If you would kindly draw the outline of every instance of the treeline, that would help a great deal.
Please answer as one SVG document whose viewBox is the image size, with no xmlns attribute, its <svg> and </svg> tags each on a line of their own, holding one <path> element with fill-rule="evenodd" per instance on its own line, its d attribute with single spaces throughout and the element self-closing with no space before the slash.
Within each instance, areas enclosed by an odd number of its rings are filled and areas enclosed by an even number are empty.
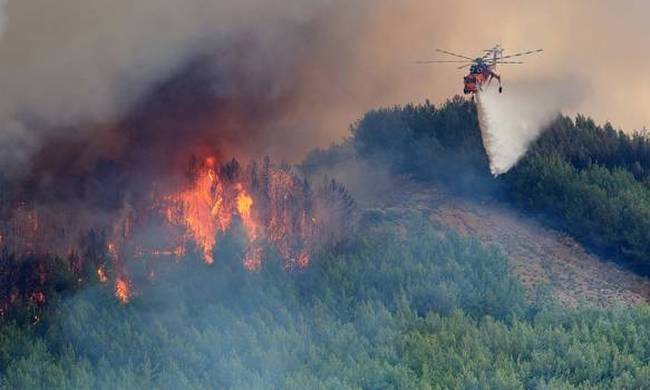
<svg viewBox="0 0 650 390">
<path fill-rule="evenodd" d="M 381 161 L 391 167 L 393 173 L 406 174 L 416 179 L 442 181 L 454 189 L 464 192 L 475 192 L 478 184 L 491 187 L 487 157 L 483 151 L 482 141 L 478 127 L 476 108 L 474 104 L 457 96 L 439 108 L 429 103 L 422 105 L 409 105 L 371 111 L 353 128 L 349 143 L 359 157 Z"/>
<path fill-rule="evenodd" d="M 631 135 L 613 129 L 611 125 L 598 126 L 590 119 L 579 116 L 575 120 L 565 117 L 559 117 L 531 148 L 526 156 L 514 169 L 504 176 L 503 180 L 512 199 L 529 210 L 541 211 L 546 215 L 557 218 L 568 232 L 593 249 L 615 259 L 624 261 L 643 274 L 650 275 L 650 139 L 643 133 L 638 132 Z"/>
<path fill-rule="evenodd" d="M 50 309 L 46 320 L 29 329 L 4 324 L 0 332 L 0 383 L 3 388 L 140 388 L 306 389 L 539 388 L 553 387 L 614 388 L 645 388 L 650 386 L 650 367 L 648 363 L 650 312 L 649 307 L 571 310 L 556 306 L 542 293 L 528 301 L 519 283 L 510 276 L 507 260 L 497 251 L 482 247 L 479 243 L 436 228 L 418 216 L 394 225 L 395 215 L 374 215 L 371 229 L 320 255 L 311 267 L 301 272 L 285 272 L 279 258 L 266 262 L 258 273 L 243 271 L 237 254 L 245 247 L 235 234 L 224 238 L 218 267 L 200 268 L 200 258 L 161 264 L 156 281 L 144 286 L 127 306 L 120 305 L 105 289 L 88 289 Z"/>
<path fill-rule="evenodd" d="M 351 136 L 344 145 L 325 151 L 314 152 L 306 161 L 306 166 L 334 164 L 342 158 L 342 149 L 357 157 L 384 162 L 393 173 L 411 176 L 418 180 L 443 183 L 461 194 L 498 196 L 514 202 L 527 211 L 540 214 L 594 250 L 628 264 L 643 274 L 650 274 L 650 138 L 642 131 L 630 135 L 616 130 L 609 124 L 598 126 L 590 119 L 580 115 L 573 119 L 561 115 L 553 121 L 524 157 L 510 172 L 496 179 L 490 175 L 484 149 L 481 141 L 476 109 L 473 103 L 457 97 L 437 108 L 429 103 L 371 111 L 352 128 Z"/>
<path fill-rule="evenodd" d="M 609 122 L 600 127 L 591 119 L 579 114 L 574 120 L 565 116 L 558 117 L 532 146 L 531 154 L 550 155 L 558 156 L 565 160 L 578 169 L 583 169 L 593 165 L 600 165 L 610 169 L 620 168 L 632 173 L 637 180 L 645 180 L 650 174 L 650 143 L 647 132 L 643 130 L 628 134 L 614 129 Z"/>
</svg>

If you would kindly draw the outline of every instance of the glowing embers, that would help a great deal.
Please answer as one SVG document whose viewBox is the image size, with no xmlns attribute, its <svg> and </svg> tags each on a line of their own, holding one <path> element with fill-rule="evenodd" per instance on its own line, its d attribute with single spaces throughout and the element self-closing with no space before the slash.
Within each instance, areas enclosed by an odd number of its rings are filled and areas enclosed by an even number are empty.
<svg viewBox="0 0 650 390">
<path fill-rule="evenodd" d="M 305 251 L 301 251 L 298 255 L 296 259 L 296 265 L 300 268 L 305 268 L 309 265 L 310 261 L 310 257 L 308 253 Z"/>
<path fill-rule="evenodd" d="M 121 277 L 116 280 L 114 289 L 115 295 L 120 302 L 124 304 L 130 303 L 131 295 L 130 284 L 128 280 L 122 277 Z"/>
</svg>

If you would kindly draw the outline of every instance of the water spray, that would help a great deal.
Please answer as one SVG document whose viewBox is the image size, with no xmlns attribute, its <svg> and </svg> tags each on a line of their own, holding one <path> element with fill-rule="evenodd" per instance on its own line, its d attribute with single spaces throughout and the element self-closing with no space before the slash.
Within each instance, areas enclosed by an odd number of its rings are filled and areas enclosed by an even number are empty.
<svg viewBox="0 0 650 390">
<path fill-rule="evenodd" d="M 550 122 L 559 115 L 561 109 L 574 105 L 580 98 L 574 93 L 565 93 L 563 86 L 558 82 L 547 81 L 535 83 L 518 83 L 509 85 L 502 95 L 494 88 L 487 88 L 476 94 L 476 104 L 482 140 L 487 154 L 492 175 L 496 177 L 507 172 L 524 156 L 530 145 L 543 131 Z"/>
</svg>

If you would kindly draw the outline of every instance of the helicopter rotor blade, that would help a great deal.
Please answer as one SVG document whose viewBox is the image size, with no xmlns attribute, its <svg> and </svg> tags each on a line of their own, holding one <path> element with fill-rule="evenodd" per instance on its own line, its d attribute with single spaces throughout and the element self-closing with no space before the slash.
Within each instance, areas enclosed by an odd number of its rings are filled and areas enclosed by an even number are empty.
<svg viewBox="0 0 650 390">
<path fill-rule="evenodd" d="M 468 67 L 472 64 L 465 64 L 467 65 L 463 65 L 456 68 L 457 69 L 463 69 Z"/>
<path fill-rule="evenodd" d="M 495 45 L 494 47 L 487 49 L 482 50 L 486 53 L 482 56 L 483 59 L 487 59 L 491 56 L 495 54 L 497 55 L 497 56 L 502 54 L 504 50 L 500 45 Z"/>
<path fill-rule="evenodd" d="M 450 52 L 445 50 L 439 49 L 434 49 L 437 51 L 446 54 L 462 58 L 472 61 L 474 61 L 474 59 L 466 56 Z"/>
<path fill-rule="evenodd" d="M 496 64 L 523 64 L 526 62 L 520 61 L 497 61 Z"/>
<path fill-rule="evenodd" d="M 542 49 L 535 49 L 537 50 L 532 50 L 524 52 L 517 53 L 501 57 L 497 58 L 500 60 L 500 59 L 504 59 L 516 57 L 533 54 L 534 53 L 542 52 L 544 50 Z"/>
<path fill-rule="evenodd" d="M 422 61 L 416 61 L 416 63 L 420 64 L 439 63 L 470 63 L 470 61 L 464 60 L 426 60 Z"/>
<path fill-rule="evenodd" d="M 486 53 L 480 58 L 486 59 L 490 59 L 488 58 L 494 53 L 494 49 L 487 49 L 483 51 Z"/>
</svg>

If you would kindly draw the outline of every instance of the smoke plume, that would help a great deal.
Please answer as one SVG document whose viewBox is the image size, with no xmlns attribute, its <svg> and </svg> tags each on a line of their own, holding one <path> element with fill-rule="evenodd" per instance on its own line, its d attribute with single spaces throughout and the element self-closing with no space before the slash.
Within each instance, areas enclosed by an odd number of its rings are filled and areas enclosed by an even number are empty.
<svg viewBox="0 0 650 390">
<path fill-rule="evenodd" d="M 570 88 L 565 81 L 557 80 L 553 81 L 549 80 L 542 82 L 522 82 L 506 85 L 501 95 L 495 85 L 477 94 L 477 105 L 482 138 L 489 159 L 491 173 L 495 176 L 505 173 L 517 163 L 527 150 L 529 145 L 537 138 L 548 124 L 564 109 L 570 109 L 580 102 L 583 96 L 582 88 L 576 85 L 574 79 Z"/>
<path fill-rule="evenodd" d="M 329 122 L 325 115 L 314 114 L 338 96 L 324 87 L 343 83 L 331 78 L 336 73 L 323 71 L 345 65 L 346 58 L 332 53 L 341 51 L 333 44 L 344 35 L 356 36 L 350 24 L 335 16 L 335 1 L 318 0 L 305 3 L 286 0 L 271 3 L 257 0 L 219 2 L 166 0 L 141 2 L 92 0 L 87 1 L 63 0 L 54 4 L 42 0 L 8 3 L 9 22 L 5 38 L 0 44 L 0 81 L 3 91 L 0 102 L 0 171 L 12 176 L 30 175 L 35 161 L 47 154 L 43 151 L 63 142 L 70 146 L 73 139 L 78 146 L 64 150 L 77 165 L 91 166 L 103 158 L 122 159 L 131 149 L 153 141 L 158 146 L 161 131 L 166 142 L 192 139 L 194 144 L 216 139 L 239 147 L 233 153 L 257 155 L 270 153 L 273 157 L 295 160 L 316 143 L 323 142 L 322 127 Z M 350 15 L 358 14 L 361 7 L 346 7 Z"/>
<path fill-rule="evenodd" d="M 510 51 L 543 46 L 545 54 L 522 67 L 508 69 L 504 80 L 526 80 L 533 74 L 542 78 L 581 74 L 597 91 L 575 107 L 600 121 L 608 120 L 627 129 L 639 128 L 647 122 L 647 89 L 628 74 L 647 63 L 647 54 L 638 48 L 647 42 L 643 20 L 649 5 L 638 1 L 613 11 L 607 1 L 580 1 L 516 2 L 501 0 L 482 10 L 482 16 L 467 23 L 467 10 L 475 6 L 468 1 L 383 0 L 369 1 L 316 0 L 240 1 L 172 0 L 86 0 L 33 0 L 8 2 L 6 30 L 0 44 L 0 172 L 17 176 L 29 171 L 34 156 L 54 138 L 89 139 L 100 145 L 84 152 L 87 166 L 93 153 L 104 155 L 123 150 L 124 132 L 97 131 L 97 126 L 114 127 L 162 83 L 193 64 L 202 64 L 206 71 L 200 87 L 219 95 L 225 101 L 244 97 L 250 106 L 238 112 L 262 118 L 247 118 L 246 127 L 257 131 L 249 136 L 236 120 L 221 117 L 221 126 L 212 125 L 212 134 L 228 125 L 229 137 L 265 138 L 251 147 L 250 154 L 267 153 L 276 158 L 298 161 L 313 147 L 325 147 L 347 135 L 347 126 L 372 108 L 417 101 L 441 102 L 462 90 L 462 73 L 446 66 L 420 66 L 413 60 L 433 58 L 435 46 L 471 55 L 499 41 Z M 620 20 L 630 21 L 610 29 L 600 28 Z M 186 134 L 185 128 L 177 127 L 177 140 Z M 199 58 L 212 58 L 209 67 Z M 206 105 L 204 97 L 193 102 Z"/>
<path fill-rule="evenodd" d="M 306 3 L 284 0 L 272 4 L 258 0 L 222 2 L 164 0 L 148 1 L 61 0 L 54 8 L 48 1 L 9 2 L 6 38 L 0 42 L 0 83 L 4 88 L 0 101 L 0 245 L 17 254 L 55 255 L 69 260 L 80 274 L 95 267 L 99 281 L 115 283 L 116 294 L 124 301 L 128 298 L 130 271 L 126 261 L 133 258 L 168 256 L 179 257 L 198 249 L 207 264 L 213 261 L 216 237 L 241 226 L 247 246 L 244 263 L 251 269 L 260 265 L 264 248 L 272 248 L 298 267 L 304 267 L 320 245 L 309 237 L 323 237 L 323 243 L 335 240 L 340 227 L 334 223 L 355 204 L 335 181 L 313 185 L 296 176 L 283 161 L 296 159 L 317 142 L 330 111 L 320 109 L 345 93 L 335 89 L 337 72 L 331 69 L 345 65 L 346 59 L 332 54 L 342 50 L 334 44 L 344 36 L 354 37 L 355 24 L 341 18 L 338 0 L 317 0 Z M 89 262 L 86 247 L 102 248 L 111 258 Z M 362 7 L 346 7 L 346 15 L 361 14 Z"/>
</svg>

